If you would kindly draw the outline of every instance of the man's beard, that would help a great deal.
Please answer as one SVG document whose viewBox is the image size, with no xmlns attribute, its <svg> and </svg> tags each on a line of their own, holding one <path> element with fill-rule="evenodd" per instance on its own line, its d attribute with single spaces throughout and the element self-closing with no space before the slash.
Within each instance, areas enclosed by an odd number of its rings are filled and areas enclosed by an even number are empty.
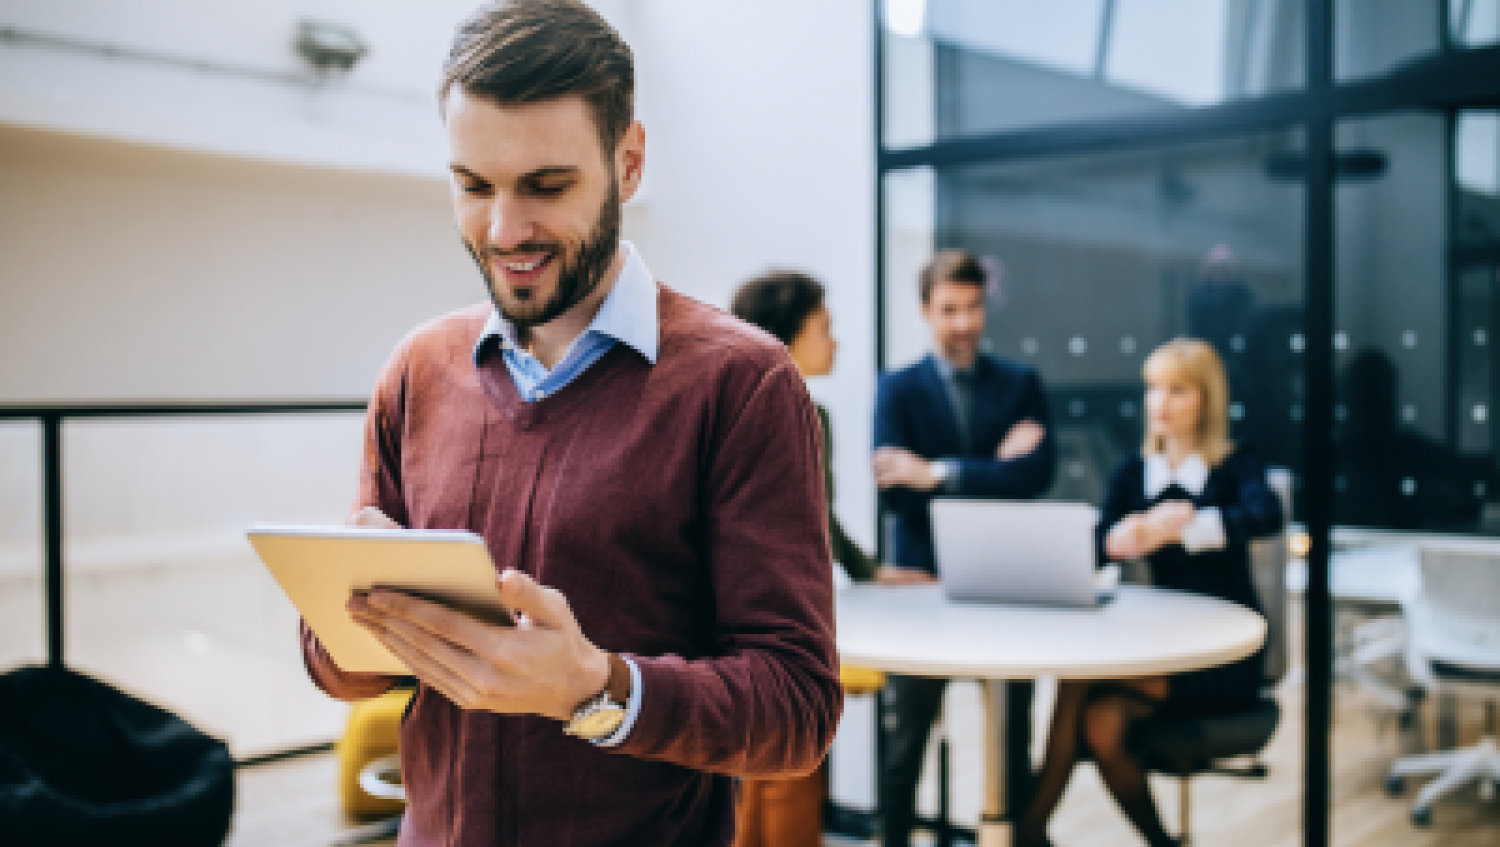
<svg viewBox="0 0 1500 847">
<path fill-rule="evenodd" d="M 619 248 L 621 213 L 618 186 L 611 177 L 609 193 L 600 209 L 591 232 L 574 253 L 568 255 L 560 243 L 528 241 L 504 252 L 510 254 L 549 253 L 557 264 L 557 283 L 551 297 L 545 301 L 523 300 L 506 305 L 499 293 L 500 289 L 484 256 L 466 238 L 463 242 L 484 276 L 494 307 L 518 332 L 551 322 L 585 299 L 596 290 Z"/>
<path fill-rule="evenodd" d="M 981 344 L 977 340 L 972 342 L 968 340 L 945 339 L 939 342 L 939 347 L 944 357 L 950 361 L 964 361 L 977 356 Z"/>
</svg>

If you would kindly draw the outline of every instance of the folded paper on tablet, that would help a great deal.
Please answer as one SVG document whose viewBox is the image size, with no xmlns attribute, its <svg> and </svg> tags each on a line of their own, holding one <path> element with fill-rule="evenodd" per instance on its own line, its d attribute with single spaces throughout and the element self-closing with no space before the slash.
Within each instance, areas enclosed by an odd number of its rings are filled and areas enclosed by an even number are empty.
<svg viewBox="0 0 1500 847">
<path fill-rule="evenodd" d="M 345 604 L 353 593 L 379 587 L 397 590 L 437 602 L 492 623 L 510 625 L 511 619 L 499 596 L 498 575 L 480 536 L 460 530 L 411 530 L 257 524 L 246 531 L 251 545 L 339 668 L 346 671 L 404 675 L 411 672 L 372 635 L 350 617 Z"/>
</svg>

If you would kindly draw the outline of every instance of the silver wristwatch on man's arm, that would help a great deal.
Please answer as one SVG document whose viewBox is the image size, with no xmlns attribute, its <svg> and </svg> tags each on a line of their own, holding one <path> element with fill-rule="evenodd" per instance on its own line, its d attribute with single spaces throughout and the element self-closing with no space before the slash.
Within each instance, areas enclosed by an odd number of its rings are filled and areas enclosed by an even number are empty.
<svg viewBox="0 0 1500 847">
<path fill-rule="evenodd" d="M 590 741 L 599 742 L 609 738 L 619 731 L 627 716 L 631 682 L 631 672 L 624 659 L 613 653 L 609 653 L 609 675 L 604 688 L 599 693 L 580 704 L 564 728 L 567 734 Z"/>
<path fill-rule="evenodd" d="M 928 462 L 929 475 L 937 482 L 936 491 L 949 491 L 956 475 L 956 462 L 950 459 L 939 459 Z"/>
</svg>

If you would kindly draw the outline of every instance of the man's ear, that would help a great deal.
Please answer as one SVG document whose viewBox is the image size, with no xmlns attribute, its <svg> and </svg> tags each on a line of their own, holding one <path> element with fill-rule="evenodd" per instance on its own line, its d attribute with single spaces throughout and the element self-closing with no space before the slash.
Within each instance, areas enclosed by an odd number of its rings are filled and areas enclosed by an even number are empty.
<svg viewBox="0 0 1500 847">
<path fill-rule="evenodd" d="M 625 132 L 616 148 L 615 157 L 616 173 L 620 181 L 619 190 L 622 203 L 630 200 L 639 188 L 643 174 L 644 164 L 645 136 L 643 125 L 638 120 L 632 122 Z"/>
</svg>

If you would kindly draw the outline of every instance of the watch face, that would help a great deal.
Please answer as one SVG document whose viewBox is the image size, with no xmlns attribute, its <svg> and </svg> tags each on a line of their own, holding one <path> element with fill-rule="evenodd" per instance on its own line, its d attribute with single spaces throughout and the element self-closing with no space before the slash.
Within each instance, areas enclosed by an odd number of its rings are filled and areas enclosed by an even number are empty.
<svg viewBox="0 0 1500 847">
<path fill-rule="evenodd" d="M 598 708 L 576 718 L 570 728 L 573 734 L 585 738 L 597 740 L 613 734 L 624 721 L 626 710 L 618 706 L 607 706 Z"/>
</svg>

